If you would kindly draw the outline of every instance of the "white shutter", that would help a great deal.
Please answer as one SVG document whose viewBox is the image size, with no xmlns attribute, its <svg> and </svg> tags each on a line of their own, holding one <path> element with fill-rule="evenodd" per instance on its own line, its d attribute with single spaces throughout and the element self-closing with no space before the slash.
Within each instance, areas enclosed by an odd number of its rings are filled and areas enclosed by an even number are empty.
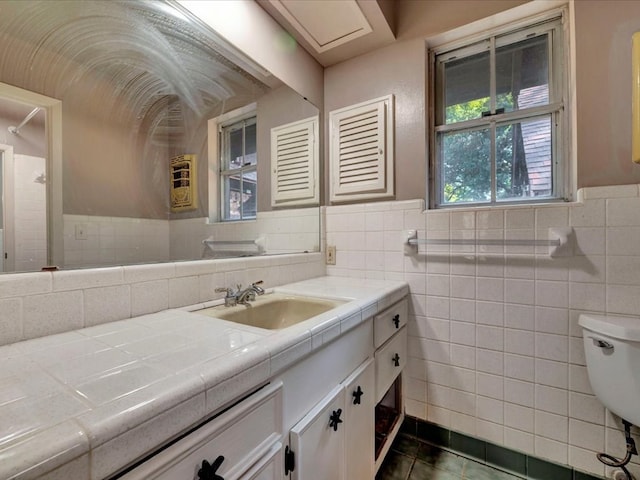
<svg viewBox="0 0 640 480">
<path fill-rule="evenodd" d="M 317 183 L 319 175 L 319 168 L 318 159 L 319 155 L 318 134 L 318 116 L 273 128 L 271 130 L 271 188 L 272 206 L 291 205 L 307 205 L 319 203 L 319 189 Z"/>
<path fill-rule="evenodd" d="M 383 97 L 330 112 L 330 150 L 331 180 L 330 193 L 332 202 L 349 201 L 390 197 L 394 195 L 393 144 L 393 95 Z"/>
</svg>

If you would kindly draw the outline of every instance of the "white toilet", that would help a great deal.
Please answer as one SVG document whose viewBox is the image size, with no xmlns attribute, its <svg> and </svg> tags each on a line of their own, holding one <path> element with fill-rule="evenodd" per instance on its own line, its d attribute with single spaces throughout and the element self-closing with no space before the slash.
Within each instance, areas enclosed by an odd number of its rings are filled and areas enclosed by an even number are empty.
<svg viewBox="0 0 640 480">
<path fill-rule="evenodd" d="M 579 318 L 579 323 L 583 329 L 584 345 L 588 375 L 593 391 L 603 405 L 616 415 L 635 425 L 640 425 L 640 318 L 607 315 L 581 314 Z"/>
</svg>

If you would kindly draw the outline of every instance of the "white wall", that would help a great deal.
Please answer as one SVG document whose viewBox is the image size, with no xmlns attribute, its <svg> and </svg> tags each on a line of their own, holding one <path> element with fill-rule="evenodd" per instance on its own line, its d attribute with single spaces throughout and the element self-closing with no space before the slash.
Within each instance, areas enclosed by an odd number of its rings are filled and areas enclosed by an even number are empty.
<svg viewBox="0 0 640 480">
<path fill-rule="evenodd" d="M 577 323 L 579 313 L 585 311 L 639 316 L 640 308 L 640 199 L 638 185 L 584 188 L 582 203 L 499 208 L 423 211 L 423 200 L 326 207 L 327 244 L 337 246 L 337 265 L 327 267 L 328 275 L 405 280 L 410 284 L 409 359 L 406 378 L 407 414 L 514 449 L 600 475 L 605 470 L 594 454 L 602 450 L 623 457 L 624 441 L 619 422 L 594 398 L 587 377 L 581 331 Z M 543 247 L 500 247 L 422 246 L 420 256 L 405 256 L 403 249 L 403 229 L 419 229 L 419 238 L 547 239 L 548 227 L 573 227 L 578 248 L 573 257 L 550 258 Z M 640 465 L 634 463 L 631 470 L 640 476 Z"/>
</svg>

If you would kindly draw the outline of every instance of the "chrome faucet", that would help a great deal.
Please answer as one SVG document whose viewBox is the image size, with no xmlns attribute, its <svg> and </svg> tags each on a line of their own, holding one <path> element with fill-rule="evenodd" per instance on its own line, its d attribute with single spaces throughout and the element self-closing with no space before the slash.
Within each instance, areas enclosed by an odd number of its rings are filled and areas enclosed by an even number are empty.
<svg viewBox="0 0 640 480">
<path fill-rule="evenodd" d="M 257 295 L 263 295 L 266 291 L 260 286 L 263 282 L 263 280 L 252 283 L 250 286 L 243 290 L 240 284 L 237 285 L 237 290 L 235 293 L 232 288 L 220 287 L 215 289 L 215 292 L 225 292 L 226 294 L 224 299 L 226 307 L 234 306 L 239 304 L 248 306 L 250 301 L 254 301 Z"/>
<path fill-rule="evenodd" d="M 258 286 L 263 283 L 263 281 L 259 281 L 252 284 L 244 290 L 240 291 L 240 285 L 236 297 L 236 304 L 249 305 L 248 301 L 254 301 L 257 295 L 262 295 L 266 292 L 262 287 Z"/>
<path fill-rule="evenodd" d="M 214 289 L 216 293 L 225 292 L 226 294 L 224 298 L 224 303 L 226 307 L 231 307 L 236 305 L 237 298 L 235 293 L 234 293 L 232 288 L 220 287 Z"/>
</svg>

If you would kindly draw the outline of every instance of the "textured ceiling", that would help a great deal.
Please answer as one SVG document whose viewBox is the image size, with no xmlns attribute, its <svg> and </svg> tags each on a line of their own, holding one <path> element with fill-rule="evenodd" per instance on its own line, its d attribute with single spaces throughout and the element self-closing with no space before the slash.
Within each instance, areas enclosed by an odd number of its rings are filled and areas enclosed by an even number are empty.
<svg viewBox="0 0 640 480">
<path fill-rule="evenodd" d="M 183 118 L 187 109 L 198 118 L 225 110 L 225 102 L 247 104 L 266 91 L 268 87 L 226 59 L 218 50 L 211 33 L 185 16 L 173 4 L 157 1 L 37 1 L 9 0 L 0 2 L 0 81 L 62 100 L 71 92 L 79 89 L 93 95 L 95 108 L 103 114 L 150 124 L 163 124 L 164 128 L 173 122 L 171 117 Z M 165 109 L 158 106 L 175 105 L 176 100 L 181 107 L 171 107 L 168 119 Z"/>
</svg>

